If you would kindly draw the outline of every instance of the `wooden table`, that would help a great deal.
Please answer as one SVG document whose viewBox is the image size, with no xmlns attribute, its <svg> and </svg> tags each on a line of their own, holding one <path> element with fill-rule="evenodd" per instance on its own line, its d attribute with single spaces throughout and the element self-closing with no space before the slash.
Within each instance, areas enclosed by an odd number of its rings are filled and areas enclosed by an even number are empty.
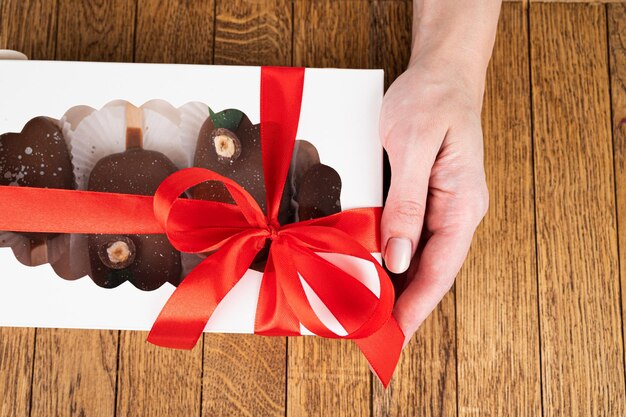
<svg viewBox="0 0 626 417">
<path fill-rule="evenodd" d="M 267 338 L 251 336 L 207 335 L 191 353 L 157 349 L 145 342 L 146 333 L 36 329 L 0 329 L 0 416 L 285 416 L 625 416 L 624 339 L 626 276 L 626 5 L 506 3 L 503 7 L 496 47 L 489 71 L 483 114 L 488 182 L 492 205 L 476 236 L 471 252 L 455 286 L 405 350 L 393 384 L 386 392 L 371 378 L 368 367 L 352 344 L 311 338 Z M 325 66 L 387 69 L 387 86 L 406 66 L 410 42 L 411 3 L 403 0 L 254 0 L 160 1 L 0 0 L 0 48 L 19 49 L 34 59 Z"/>
</svg>

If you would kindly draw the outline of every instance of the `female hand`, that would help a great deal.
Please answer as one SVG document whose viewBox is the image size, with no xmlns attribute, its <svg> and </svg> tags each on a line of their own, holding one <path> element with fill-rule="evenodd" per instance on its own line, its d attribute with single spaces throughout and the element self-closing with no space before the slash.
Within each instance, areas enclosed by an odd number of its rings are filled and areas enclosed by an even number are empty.
<svg viewBox="0 0 626 417">
<path fill-rule="evenodd" d="M 381 226 L 384 258 L 387 268 L 393 273 L 402 273 L 408 269 L 409 283 L 397 301 L 394 314 L 406 336 L 407 343 L 413 334 L 450 288 L 468 252 L 474 231 L 487 211 L 488 196 L 483 165 L 483 141 L 480 115 L 484 86 L 484 73 L 478 80 L 466 72 L 466 68 L 448 62 L 439 66 L 436 60 L 419 58 L 411 62 L 409 69 L 392 84 L 384 98 L 381 116 L 381 139 L 389 157 L 392 175 L 390 188 L 383 214 Z"/>
</svg>

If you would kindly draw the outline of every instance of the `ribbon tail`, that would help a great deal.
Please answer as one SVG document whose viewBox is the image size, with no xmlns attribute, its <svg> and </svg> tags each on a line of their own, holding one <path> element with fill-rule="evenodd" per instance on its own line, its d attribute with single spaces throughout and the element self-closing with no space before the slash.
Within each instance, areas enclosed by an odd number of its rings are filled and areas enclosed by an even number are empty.
<svg viewBox="0 0 626 417">
<path fill-rule="evenodd" d="M 148 342 L 159 346 L 190 350 L 195 346 L 215 309 L 225 296 L 243 276 L 256 255 L 262 247 L 264 239 L 255 234 L 236 238 L 227 243 L 217 252 L 210 256 L 201 263 L 185 278 L 165 304 L 153 326 L 148 337 Z"/>
<path fill-rule="evenodd" d="M 366 358 L 372 369 L 385 388 L 387 388 L 391 380 L 397 366 L 402 350 L 405 337 L 397 322 L 392 315 L 384 326 L 372 335 L 365 338 L 353 340 Z"/>
<path fill-rule="evenodd" d="M 284 293 L 282 288 L 278 284 L 273 258 L 273 252 L 272 248 L 276 245 L 272 245 L 269 254 L 261 285 L 257 308 L 255 326 L 255 334 L 270 336 L 300 336 L 300 323 L 290 306 Z"/>
</svg>

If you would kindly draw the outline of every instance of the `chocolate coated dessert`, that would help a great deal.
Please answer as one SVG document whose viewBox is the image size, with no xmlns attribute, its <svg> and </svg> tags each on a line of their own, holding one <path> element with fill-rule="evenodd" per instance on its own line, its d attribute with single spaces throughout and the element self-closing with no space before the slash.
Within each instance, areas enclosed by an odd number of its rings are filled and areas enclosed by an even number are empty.
<svg viewBox="0 0 626 417">
<path fill-rule="evenodd" d="M 179 284 L 182 269 L 180 254 L 170 243 L 165 235 L 89 235 L 87 244 L 89 252 L 89 262 L 91 266 L 91 279 L 101 287 L 110 288 L 116 287 L 126 281 L 130 281 L 135 287 L 145 291 L 155 290 L 168 281 L 175 286 Z M 99 160 L 91 172 L 87 188 L 92 191 L 153 196 L 162 181 L 178 170 L 173 162 L 162 153 L 143 149 L 143 111 L 129 104 L 126 108 L 126 151 L 107 156 Z"/>
<path fill-rule="evenodd" d="M 298 216 L 300 221 L 308 220 L 323 217 L 340 212 L 341 210 L 340 196 L 341 192 L 341 179 L 336 171 L 331 167 L 321 164 L 316 164 L 307 170 L 299 183 L 297 199 L 298 203 Z"/>
<path fill-rule="evenodd" d="M 171 245 L 165 235 L 88 235 L 88 247 L 91 269 L 91 277 L 97 285 L 107 288 L 113 288 L 128 280 L 139 289 L 147 291 L 155 290 L 168 281 L 176 286 L 180 283 L 181 267 L 180 253 Z M 144 195 L 153 195 L 162 181 L 178 169 L 163 153 L 141 149 L 141 134 L 129 129 L 127 133 L 127 150 L 101 159 L 91 172 L 87 189 L 94 191 Z"/>
<path fill-rule="evenodd" d="M 0 135 L 0 185 L 66 189 L 75 189 L 75 184 L 70 154 L 63 136 L 62 132 L 52 119 L 44 117 L 36 117 L 28 122 L 24 127 L 21 133 L 7 133 Z M 42 233 L 21 233 L 34 240 L 42 241 L 57 234 Z"/>
</svg>

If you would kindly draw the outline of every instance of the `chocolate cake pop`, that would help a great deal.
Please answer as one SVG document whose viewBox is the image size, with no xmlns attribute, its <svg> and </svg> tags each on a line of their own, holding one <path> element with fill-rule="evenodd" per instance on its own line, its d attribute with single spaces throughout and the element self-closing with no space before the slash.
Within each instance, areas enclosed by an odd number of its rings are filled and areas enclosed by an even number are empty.
<svg viewBox="0 0 626 417">
<path fill-rule="evenodd" d="M 128 280 L 139 289 L 147 291 L 156 289 L 166 282 L 176 285 L 180 284 L 181 266 L 180 253 L 172 247 L 165 235 L 88 235 L 88 248 L 91 267 L 91 277 L 97 285 L 107 288 L 113 288 Z M 88 190 L 95 191 L 142 195 L 153 195 L 162 181 L 178 169 L 163 153 L 143 149 L 140 110 L 130 106 L 127 115 L 126 151 L 102 158 L 95 166 L 89 177 Z"/>
<path fill-rule="evenodd" d="M 45 117 L 37 117 L 30 120 L 24 127 L 21 133 L 7 133 L 0 135 L 0 185 L 66 189 L 75 189 L 73 170 L 70 154 L 62 132 L 53 119 Z M 39 264 L 47 262 L 46 241 L 58 235 L 53 233 L 19 233 L 30 240 L 31 252 L 30 263 Z"/>
</svg>

